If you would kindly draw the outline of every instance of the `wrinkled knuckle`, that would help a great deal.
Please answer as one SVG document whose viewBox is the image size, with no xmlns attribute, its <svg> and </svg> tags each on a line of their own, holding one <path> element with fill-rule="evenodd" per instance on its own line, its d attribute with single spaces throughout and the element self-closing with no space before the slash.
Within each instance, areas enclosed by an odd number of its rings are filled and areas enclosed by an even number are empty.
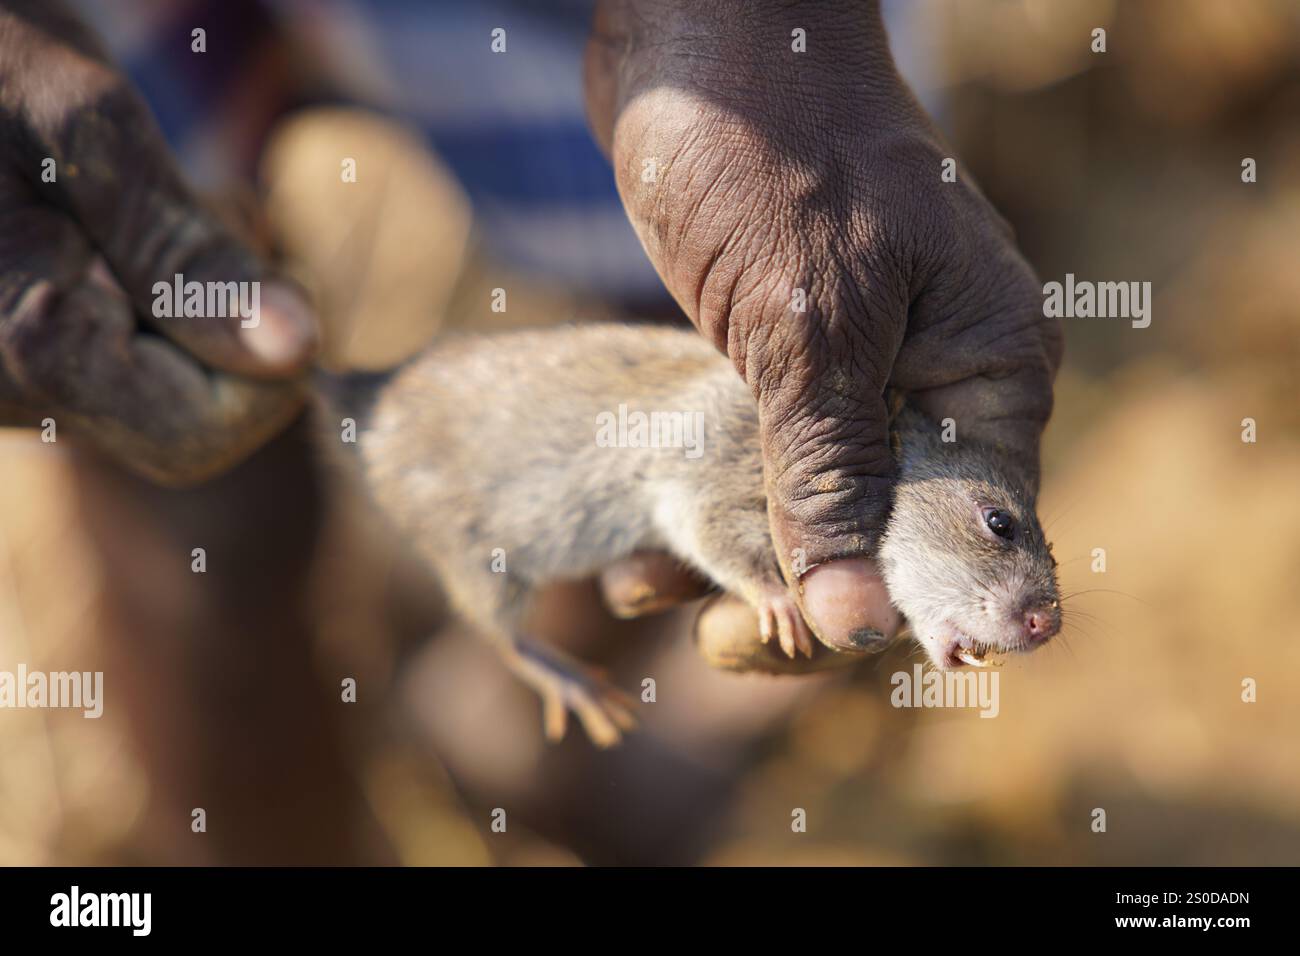
<svg viewBox="0 0 1300 956">
<path fill-rule="evenodd" d="M 846 413 L 837 405 L 829 411 L 825 401 L 813 400 L 802 405 L 798 413 L 768 429 L 769 446 L 774 453 L 777 483 L 792 501 L 854 494 L 867 482 L 891 475 L 893 460 L 885 440 L 887 426 L 883 418 L 861 403 Z"/>
<path fill-rule="evenodd" d="M 33 283 L 23 292 L 17 296 L 14 305 L 0 317 L 0 356 L 4 364 L 19 381 L 31 388 L 40 388 L 53 382 L 57 363 L 52 361 L 59 350 L 54 323 L 46 320 L 56 294 L 51 282 L 42 280 Z"/>
<path fill-rule="evenodd" d="M 1047 365 L 1050 370 L 1049 383 L 1061 366 L 1064 356 L 1065 342 L 1063 322 L 1057 317 L 1042 316 L 1038 326 L 1042 339 L 1044 355 Z"/>
<path fill-rule="evenodd" d="M 795 467 L 782 473 L 775 482 L 775 488 L 783 509 L 802 524 L 820 526 L 849 522 L 854 519 L 866 497 L 864 490 L 866 483 L 824 456 L 801 459 Z"/>
</svg>

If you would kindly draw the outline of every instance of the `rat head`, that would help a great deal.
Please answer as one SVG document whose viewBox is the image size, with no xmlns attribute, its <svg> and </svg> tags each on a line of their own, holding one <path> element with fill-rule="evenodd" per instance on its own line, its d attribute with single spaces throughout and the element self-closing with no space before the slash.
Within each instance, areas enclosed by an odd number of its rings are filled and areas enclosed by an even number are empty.
<svg viewBox="0 0 1300 956">
<path fill-rule="evenodd" d="M 1055 561 L 1035 513 L 1035 497 L 1030 480 L 1008 468 L 992 450 L 980 445 L 941 442 L 933 424 L 911 413 L 899 423 L 900 476 L 888 525 L 877 554 L 891 598 L 908 620 L 913 634 L 937 668 L 985 664 L 991 655 L 1035 650 L 1060 630 L 1060 604 Z"/>
</svg>

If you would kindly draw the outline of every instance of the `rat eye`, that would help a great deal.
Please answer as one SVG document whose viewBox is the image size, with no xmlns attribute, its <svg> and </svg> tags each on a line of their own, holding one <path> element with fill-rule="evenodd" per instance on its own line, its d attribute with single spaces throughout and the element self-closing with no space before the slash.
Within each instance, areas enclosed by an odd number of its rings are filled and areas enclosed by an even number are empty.
<svg viewBox="0 0 1300 956">
<path fill-rule="evenodd" d="M 987 509 L 984 514 L 985 522 L 990 531 L 1002 538 L 1010 540 L 1013 536 L 1015 531 L 1015 521 L 1011 514 L 1001 509 Z"/>
</svg>

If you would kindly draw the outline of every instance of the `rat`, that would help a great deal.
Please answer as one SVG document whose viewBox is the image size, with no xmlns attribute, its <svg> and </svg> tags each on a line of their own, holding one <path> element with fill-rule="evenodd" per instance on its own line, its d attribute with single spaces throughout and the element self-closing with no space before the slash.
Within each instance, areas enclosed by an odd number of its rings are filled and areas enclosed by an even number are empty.
<svg viewBox="0 0 1300 956">
<path fill-rule="evenodd" d="M 694 331 L 649 325 L 592 324 L 447 339 L 389 373 L 326 378 L 332 419 L 355 419 L 362 481 L 377 504 L 437 575 L 455 609 L 542 698 L 547 737 L 562 738 L 571 710 L 597 746 L 612 745 L 635 724 L 632 701 L 579 662 L 528 637 L 522 626 L 530 592 L 554 580 L 587 578 L 637 551 L 666 551 L 755 609 L 763 642 L 776 641 L 788 657 L 813 655 L 815 640 L 778 565 L 769 530 L 755 399 L 728 359 Z M 888 522 L 874 553 L 892 600 L 935 667 L 986 666 L 999 654 L 1034 650 L 1060 630 L 1060 605 L 1055 561 L 1035 513 L 1035 488 L 1015 464 L 976 442 L 944 442 L 939 426 L 900 400 L 890 426 L 898 473 Z"/>
</svg>

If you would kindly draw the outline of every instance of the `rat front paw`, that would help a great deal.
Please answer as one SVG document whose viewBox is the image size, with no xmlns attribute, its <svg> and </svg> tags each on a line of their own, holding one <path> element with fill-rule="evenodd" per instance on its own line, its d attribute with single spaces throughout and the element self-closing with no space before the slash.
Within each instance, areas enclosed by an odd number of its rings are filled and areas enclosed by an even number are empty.
<svg viewBox="0 0 1300 956">
<path fill-rule="evenodd" d="M 785 588 L 772 589 L 764 593 L 758 604 L 760 639 L 766 645 L 775 635 L 781 647 L 788 657 L 794 659 L 798 650 L 811 660 L 814 647 L 812 635 L 796 603 Z"/>
</svg>

